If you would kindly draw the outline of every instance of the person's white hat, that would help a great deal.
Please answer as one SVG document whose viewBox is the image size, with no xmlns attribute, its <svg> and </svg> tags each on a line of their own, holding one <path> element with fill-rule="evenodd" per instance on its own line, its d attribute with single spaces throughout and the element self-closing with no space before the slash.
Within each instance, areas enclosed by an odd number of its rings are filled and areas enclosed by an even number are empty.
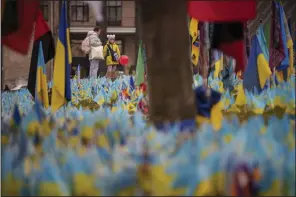
<svg viewBox="0 0 296 197">
<path fill-rule="evenodd" d="M 110 40 L 115 39 L 115 35 L 114 34 L 112 35 L 107 35 L 108 40 Z"/>
</svg>

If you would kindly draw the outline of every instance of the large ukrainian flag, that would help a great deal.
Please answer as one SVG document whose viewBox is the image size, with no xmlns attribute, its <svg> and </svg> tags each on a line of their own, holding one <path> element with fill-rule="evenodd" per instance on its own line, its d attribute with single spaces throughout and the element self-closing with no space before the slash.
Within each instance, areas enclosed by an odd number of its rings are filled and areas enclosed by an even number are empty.
<svg viewBox="0 0 296 197">
<path fill-rule="evenodd" d="M 56 46 L 56 53 L 54 63 L 53 83 L 52 94 L 52 101 L 51 103 L 52 107 L 52 111 L 54 112 L 64 105 L 66 102 L 71 100 L 71 96 L 70 75 L 70 69 L 71 71 L 70 65 L 72 62 L 72 57 L 70 45 L 70 39 L 69 35 L 70 35 L 69 27 L 67 23 L 67 13 L 66 8 L 67 8 L 65 0 L 63 0 L 62 8 L 61 12 L 58 38 Z"/>
<path fill-rule="evenodd" d="M 36 89 L 36 93 L 37 97 L 41 103 L 42 103 L 45 108 L 48 108 L 49 104 L 48 93 L 48 89 L 46 71 L 46 65 L 44 59 L 42 43 L 40 40 L 38 56 L 37 71 Z"/>
</svg>

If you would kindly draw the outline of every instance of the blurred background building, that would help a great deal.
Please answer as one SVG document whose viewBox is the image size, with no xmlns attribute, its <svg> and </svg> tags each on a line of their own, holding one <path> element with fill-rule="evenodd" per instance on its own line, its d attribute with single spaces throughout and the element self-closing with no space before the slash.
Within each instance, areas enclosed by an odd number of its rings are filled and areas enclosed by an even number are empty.
<svg viewBox="0 0 296 197">
<path fill-rule="evenodd" d="M 68 21 L 70 28 L 71 47 L 72 49 L 73 61 L 72 68 L 74 72 L 78 64 L 80 64 L 82 68 L 82 76 L 88 73 L 89 62 L 85 55 L 81 49 L 81 42 L 86 36 L 88 31 L 92 30 L 96 26 L 100 26 L 102 30 L 100 38 L 106 44 L 106 34 L 116 34 L 116 42 L 120 49 L 122 54 L 129 56 L 129 63 L 134 69 L 135 65 L 137 52 L 137 43 L 138 41 L 136 24 L 138 24 L 136 20 L 136 5 L 135 1 L 108 0 L 104 0 L 104 21 L 99 23 L 97 22 L 91 9 L 85 1 L 69 0 L 68 7 Z M 3 49 L 3 70 L 4 84 L 8 85 L 10 88 L 20 84 L 26 84 L 27 82 L 30 64 L 31 52 L 31 48 L 27 56 L 23 56 L 15 52 L 4 46 Z M 61 1 L 44 0 L 40 0 L 40 6 L 43 13 L 44 17 L 51 29 L 55 40 L 58 32 L 60 9 L 61 5 Z M 53 61 L 48 63 L 47 68 L 48 79 L 52 79 L 53 67 Z M 99 70 L 99 72 L 102 76 L 106 70 L 103 60 Z"/>
</svg>

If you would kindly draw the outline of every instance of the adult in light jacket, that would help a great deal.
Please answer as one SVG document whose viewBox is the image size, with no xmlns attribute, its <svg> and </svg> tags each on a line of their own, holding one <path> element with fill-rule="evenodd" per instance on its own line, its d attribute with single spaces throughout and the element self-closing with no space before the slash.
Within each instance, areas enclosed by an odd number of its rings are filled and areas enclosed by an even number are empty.
<svg viewBox="0 0 296 197">
<path fill-rule="evenodd" d="M 94 47 L 102 46 L 102 43 L 99 37 L 100 33 L 100 29 L 99 27 L 95 27 L 93 30 L 93 31 L 88 32 L 89 39 L 90 43 L 91 50 L 93 50 L 93 46 Z M 99 68 L 99 64 L 100 60 L 93 57 L 92 58 L 92 54 L 90 51 L 89 56 L 90 65 L 89 76 L 90 78 L 94 77 L 97 78 L 97 73 Z"/>
</svg>

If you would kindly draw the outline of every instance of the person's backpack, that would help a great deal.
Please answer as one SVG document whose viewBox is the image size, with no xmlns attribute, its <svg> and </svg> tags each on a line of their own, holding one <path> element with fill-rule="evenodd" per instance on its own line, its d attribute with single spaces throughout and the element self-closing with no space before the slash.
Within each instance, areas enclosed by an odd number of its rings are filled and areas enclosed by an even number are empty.
<svg viewBox="0 0 296 197">
<path fill-rule="evenodd" d="M 81 47 L 82 50 L 86 55 L 90 53 L 91 49 L 90 42 L 90 36 L 86 37 L 82 42 Z"/>
</svg>

